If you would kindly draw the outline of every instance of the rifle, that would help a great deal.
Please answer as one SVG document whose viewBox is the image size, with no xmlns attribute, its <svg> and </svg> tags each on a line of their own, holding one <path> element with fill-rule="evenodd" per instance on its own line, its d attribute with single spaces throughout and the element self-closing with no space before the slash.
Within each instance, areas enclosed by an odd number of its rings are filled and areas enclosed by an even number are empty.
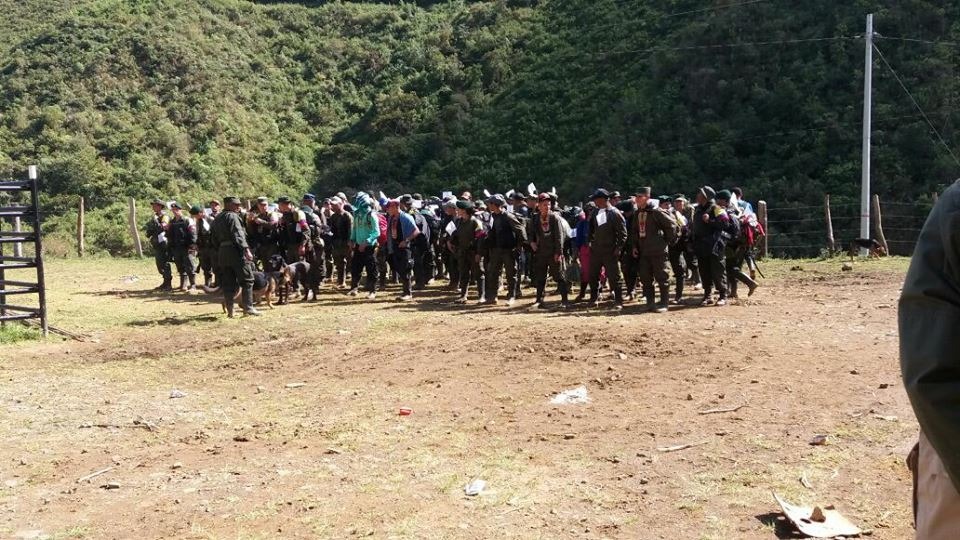
<svg viewBox="0 0 960 540">
<path fill-rule="evenodd" d="M 765 276 L 759 267 L 759 266 L 751 249 L 746 255 L 746 260 L 748 267 L 756 270 L 761 277 L 765 279 Z"/>
</svg>

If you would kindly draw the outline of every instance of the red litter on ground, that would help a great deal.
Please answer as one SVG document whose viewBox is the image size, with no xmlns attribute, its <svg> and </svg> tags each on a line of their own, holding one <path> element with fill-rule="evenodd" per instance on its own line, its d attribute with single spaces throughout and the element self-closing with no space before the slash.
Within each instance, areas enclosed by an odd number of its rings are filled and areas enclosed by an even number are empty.
<svg viewBox="0 0 960 540">
<path fill-rule="evenodd" d="M 408 416 L 412 414 L 412 409 L 408 407 L 401 407 L 398 414 L 401 416 Z"/>
</svg>

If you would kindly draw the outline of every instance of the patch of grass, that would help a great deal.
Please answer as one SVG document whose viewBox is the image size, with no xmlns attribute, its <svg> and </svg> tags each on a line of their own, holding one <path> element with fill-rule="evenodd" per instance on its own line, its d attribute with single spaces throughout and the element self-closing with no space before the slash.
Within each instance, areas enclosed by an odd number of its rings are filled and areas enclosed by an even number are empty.
<svg viewBox="0 0 960 540">
<path fill-rule="evenodd" d="M 11 323 L 0 327 L 0 344 L 11 344 L 20 342 L 40 339 L 42 336 L 41 330 L 15 323 Z"/>
</svg>

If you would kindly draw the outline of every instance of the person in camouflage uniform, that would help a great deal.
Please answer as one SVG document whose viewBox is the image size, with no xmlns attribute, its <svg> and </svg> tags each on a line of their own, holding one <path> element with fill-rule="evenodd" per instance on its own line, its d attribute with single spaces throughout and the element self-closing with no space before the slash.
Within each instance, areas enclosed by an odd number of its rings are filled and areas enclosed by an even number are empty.
<svg viewBox="0 0 960 540">
<path fill-rule="evenodd" d="M 627 240 L 627 230 L 625 221 L 620 211 L 609 205 L 610 193 L 603 189 L 598 189 L 592 197 L 597 208 L 590 217 L 589 244 L 591 249 L 590 262 L 590 300 L 594 308 L 600 306 L 599 292 L 601 269 L 605 270 L 613 294 L 615 310 L 622 310 L 623 304 L 622 276 L 619 259 Z"/>
<path fill-rule="evenodd" d="M 454 256 L 457 265 L 456 274 L 458 280 L 457 284 L 460 294 L 456 302 L 463 304 L 467 303 L 469 284 L 474 281 L 478 292 L 480 304 L 485 301 L 485 276 L 479 253 L 479 245 L 484 235 L 484 228 L 482 223 L 475 217 L 476 209 L 469 201 L 457 201 L 455 205 L 457 210 L 456 228 L 448 241 L 448 248 Z"/>
<path fill-rule="evenodd" d="M 667 312 L 669 301 L 669 282 L 668 249 L 676 240 L 676 224 L 659 206 L 650 204 L 650 187 L 643 187 L 638 190 L 635 196 L 635 201 L 638 208 L 630 229 L 628 242 L 633 256 L 637 261 L 639 278 L 648 309 L 660 313 Z M 656 293 L 654 282 L 659 286 L 660 302 L 656 304 Z"/>
<path fill-rule="evenodd" d="M 255 261 L 260 264 L 260 268 L 266 268 L 271 257 L 279 252 L 279 247 L 277 237 L 280 215 L 270 210 L 269 200 L 265 197 L 259 197 L 255 208 L 246 213 L 246 230 L 251 249 L 255 256 Z"/>
<path fill-rule="evenodd" d="M 195 205 L 190 208 L 190 214 L 193 220 L 197 236 L 196 247 L 196 253 L 199 263 L 196 273 L 203 272 L 204 280 L 204 286 L 211 286 L 212 278 L 215 273 L 215 266 L 217 254 L 216 246 L 212 244 L 212 231 L 211 227 L 214 217 L 206 215 L 200 206 Z"/>
<path fill-rule="evenodd" d="M 196 293 L 195 280 L 196 273 L 193 259 L 190 252 L 196 250 L 197 234 L 195 221 L 183 215 L 182 207 L 174 200 L 170 205 L 173 215 L 169 223 L 167 233 L 170 256 L 176 267 L 179 277 L 179 291 L 187 291 L 192 294 Z M 185 283 L 189 282 L 189 290 Z"/>
<path fill-rule="evenodd" d="M 172 278 L 170 264 L 170 255 L 168 247 L 167 230 L 169 223 L 169 217 L 163 212 L 166 208 L 166 203 L 159 199 L 155 199 L 150 203 L 154 214 L 145 226 L 146 234 L 153 249 L 156 267 L 163 280 L 162 284 L 154 289 L 160 291 L 172 291 Z"/>
<path fill-rule="evenodd" d="M 514 214 L 506 212 L 507 203 L 503 195 L 495 195 L 487 199 L 487 207 L 491 214 L 491 224 L 481 249 L 481 255 L 487 259 L 485 301 L 490 304 L 496 304 L 501 274 L 505 274 L 507 295 L 506 305 L 510 306 L 514 305 L 518 288 L 517 265 L 517 255 L 527 240 L 525 227 Z"/>
<path fill-rule="evenodd" d="M 228 318 L 234 318 L 234 298 L 239 288 L 241 292 L 241 306 L 245 315 L 257 316 L 261 313 L 253 306 L 254 258 L 247 241 L 247 235 L 243 217 L 241 215 L 241 201 L 235 197 L 225 198 L 226 209 L 214 221 L 212 228 L 212 240 L 218 247 L 218 264 L 221 272 L 220 279 Z"/>
<path fill-rule="evenodd" d="M 531 216 L 533 234 L 530 238 L 530 247 L 532 254 L 532 271 L 536 292 L 535 306 L 541 308 L 547 307 L 544 300 L 548 274 L 557 284 L 559 293 L 561 297 L 561 308 L 568 307 L 569 283 L 567 279 L 566 264 L 564 249 L 568 241 L 568 229 L 559 214 L 552 210 L 552 199 L 548 193 L 541 193 L 538 197 L 538 211 Z"/>
</svg>

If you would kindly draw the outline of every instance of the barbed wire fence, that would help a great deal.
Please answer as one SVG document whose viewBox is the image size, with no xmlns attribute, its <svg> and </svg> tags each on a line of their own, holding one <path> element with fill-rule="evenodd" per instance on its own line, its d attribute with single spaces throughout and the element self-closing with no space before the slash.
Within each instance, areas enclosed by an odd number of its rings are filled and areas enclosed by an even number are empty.
<svg viewBox="0 0 960 540">
<path fill-rule="evenodd" d="M 772 206 L 767 208 L 766 239 L 767 255 L 774 258 L 794 258 L 826 256 L 848 253 L 853 242 L 860 238 L 860 202 L 830 202 L 828 195 L 823 205 L 808 205 Z M 916 241 L 935 200 L 935 195 L 930 198 L 911 202 L 898 200 L 886 202 L 875 200 L 871 214 L 871 237 L 884 245 L 890 255 L 912 256 Z"/>
</svg>

